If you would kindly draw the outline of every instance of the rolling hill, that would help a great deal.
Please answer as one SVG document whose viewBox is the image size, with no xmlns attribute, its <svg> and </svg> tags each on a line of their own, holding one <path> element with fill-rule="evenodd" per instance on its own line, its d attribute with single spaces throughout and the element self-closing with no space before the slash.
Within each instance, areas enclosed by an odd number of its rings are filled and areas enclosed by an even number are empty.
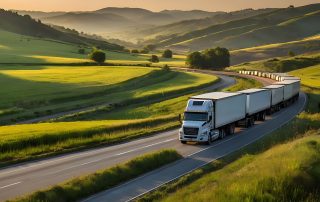
<svg viewBox="0 0 320 202">
<path fill-rule="evenodd" d="M 200 50 L 211 47 L 218 46 L 222 46 L 231 49 L 237 49 L 273 43 L 283 42 L 300 39 L 306 37 L 318 34 L 320 32 L 320 28 L 318 23 L 320 19 L 320 3 L 307 6 L 292 8 L 279 9 L 268 13 L 264 13 L 259 15 L 238 20 L 231 21 L 211 26 L 204 29 L 197 30 L 173 37 L 171 36 L 164 39 L 157 44 L 160 47 L 167 47 L 181 51 L 189 51 Z"/>
<path fill-rule="evenodd" d="M 196 18 L 191 20 L 185 20 L 161 26 L 157 26 L 152 28 L 140 30 L 137 34 L 145 38 L 145 43 L 153 43 L 159 39 L 163 38 L 164 39 L 167 37 L 180 35 L 184 33 L 189 32 L 196 30 L 203 29 L 216 24 L 219 24 L 230 21 L 249 17 L 264 13 L 272 11 L 276 9 L 260 9 L 256 10 L 252 9 L 246 9 L 232 12 L 219 12 L 215 15 L 210 17 L 209 16 L 199 19 Z M 189 13 L 187 14 L 193 15 L 193 13 Z"/>
<path fill-rule="evenodd" d="M 320 35 L 316 35 L 316 36 L 305 38 L 301 40 L 292 41 L 288 42 L 271 44 L 262 46 L 253 47 L 242 49 L 231 51 L 231 65 L 234 65 L 246 62 L 254 61 L 271 58 L 283 56 L 287 56 L 290 51 L 296 55 L 305 53 L 312 52 L 320 51 Z"/>
<path fill-rule="evenodd" d="M 0 29 L 2 30 L 24 35 L 36 37 L 40 38 L 44 38 L 61 41 L 63 42 L 76 44 L 88 46 L 98 46 L 104 49 L 113 50 L 121 50 L 124 48 L 116 44 L 109 43 L 104 41 L 83 37 L 77 34 L 70 33 L 64 32 L 59 31 L 47 25 L 43 24 L 40 20 L 36 21 L 27 15 L 23 16 L 13 12 L 4 10 L 0 10 Z"/>
<path fill-rule="evenodd" d="M 90 32 L 88 31 L 93 30 L 96 32 L 102 32 L 106 30 L 106 26 L 109 29 L 118 29 L 129 26 L 135 25 L 135 22 L 132 21 L 122 16 L 110 13 L 97 13 L 93 12 L 91 13 L 87 12 L 83 13 L 74 13 L 70 12 L 72 13 L 68 13 L 56 16 L 45 18 L 42 19 L 43 22 L 51 24 L 58 24 L 58 25 L 67 27 L 75 29 L 81 31 L 85 31 Z"/>
<path fill-rule="evenodd" d="M 27 14 L 34 18 L 50 24 L 63 26 L 88 33 L 98 34 L 108 38 L 113 38 L 129 40 L 136 40 L 142 36 L 136 34 L 137 30 L 141 30 L 172 23 L 178 22 L 183 20 L 200 19 L 214 16 L 224 12 L 212 12 L 196 10 L 187 11 L 173 10 L 166 10 L 159 12 L 153 12 L 145 9 L 137 8 L 127 8 L 107 7 L 95 11 L 87 12 L 47 12 L 49 13 L 34 11 L 17 11 L 18 13 Z"/>
</svg>

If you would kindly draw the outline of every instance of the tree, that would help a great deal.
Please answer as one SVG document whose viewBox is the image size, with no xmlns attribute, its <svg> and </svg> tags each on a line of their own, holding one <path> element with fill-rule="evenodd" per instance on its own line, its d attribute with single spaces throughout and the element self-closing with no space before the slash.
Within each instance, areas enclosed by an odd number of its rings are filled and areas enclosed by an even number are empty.
<svg viewBox="0 0 320 202">
<path fill-rule="evenodd" d="M 203 59 L 202 54 L 199 52 L 194 52 L 190 54 L 187 57 L 186 64 L 191 66 L 192 67 L 198 68 L 202 67 Z"/>
<path fill-rule="evenodd" d="M 192 67 L 201 68 L 224 68 L 230 66 L 230 54 L 228 50 L 229 49 L 223 48 L 218 47 L 214 49 L 207 49 L 204 51 L 200 53 L 201 52 L 195 52 L 188 55 L 186 63 Z"/>
<path fill-rule="evenodd" d="M 96 49 L 95 48 L 91 54 L 89 54 L 89 58 L 94 61 L 100 64 L 104 63 L 106 58 L 106 56 L 104 52 L 100 50 Z"/>
<path fill-rule="evenodd" d="M 167 49 L 163 52 L 162 57 L 165 58 L 172 58 L 173 54 L 171 50 Z"/>
<path fill-rule="evenodd" d="M 289 51 L 288 54 L 290 57 L 294 57 L 295 55 L 296 54 L 292 51 Z"/>
<path fill-rule="evenodd" d="M 149 60 L 150 62 L 157 63 L 159 62 L 159 59 L 157 55 L 152 55 L 150 59 Z"/>
<path fill-rule="evenodd" d="M 131 50 L 132 55 L 133 54 L 136 54 L 140 52 L 136 49 L 135 49 Z"/>
</svg>

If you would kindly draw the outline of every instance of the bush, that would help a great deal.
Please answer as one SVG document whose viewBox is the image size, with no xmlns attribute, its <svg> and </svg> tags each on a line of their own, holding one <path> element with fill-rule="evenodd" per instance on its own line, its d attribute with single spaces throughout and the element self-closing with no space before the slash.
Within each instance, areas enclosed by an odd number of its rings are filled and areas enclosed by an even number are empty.
<svg viewBox="0 0 320 202">
<path fill-rule="evenodd" d="M 186 63 L 192 67 L 201 68 L 224 68 L 230 66 L 230 54 L 228 50 L 229 49 L 223 48 L 218 47 L 214 49 L 208 49 L 202 52 L 194 52 L 188 55 Z"/>
<path fill-rule="evenodd" d="M 130 50 L 125 48 L 124 50 L 123 48 L 123 52 L 128 53 L 130 53 Z"/>
<path fill-rule="evenodd" d="M 169 66 L 166 64 L 160 69 L 163 71 L 170 71 L 171 70 Z"/>
<path fill-rule="evenodd" d="M 106 58 L 106 56 L 104 52 L 100 50 L 95 49 L 90 55 L 89 53 L 89 59 L 90 59 L 100 64 L 104 63 Z"/>
<path fill-rule="evenodd" d="M 134 50 L 131 50 L 131 53 L 136 54 L 140 52 L 136 49 L 132 49 Z"/>
<path fill-rule="evenodd" d="M 172 58 L 173 54 L 171 50 L 167 49 L 163 52 L 162 57 L 165 58 Z"/>
<path fill-rule="evenodd" d="M 152 55 L 150 59 L 149 60 L 150 62 L 157 63 L 159 62 L 159 59 L 157 55 Z"/>
</svg>

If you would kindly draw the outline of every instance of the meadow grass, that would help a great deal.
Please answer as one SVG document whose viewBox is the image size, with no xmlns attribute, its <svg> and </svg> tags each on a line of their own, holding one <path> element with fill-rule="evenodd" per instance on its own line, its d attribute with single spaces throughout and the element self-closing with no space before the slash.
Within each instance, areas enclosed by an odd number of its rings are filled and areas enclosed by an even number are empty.
<svg viewBox="0 0 320 202">
<path fill-rule="evenodd" d="M 309 80 L 309 76 L 315 75 L 318 71 L 305 71 L 305 69 L 300 69 L 306 73 L 302 76 L 303 90 L 308 94 L 308 101 L 306 110 L 289 123 L 254 143 L 203 167 L 171 183 L 167 184 L 148 194 L 136 200 L 139 201 L 174 201 L 178 200 L 189 201 L 195 200 L 200 201 L 208 201 L 212 200 L 217 201 L 318 201 L 320 190 L 319 184 L 320 176 L 320 160 L 319 156 L 320 148 L 319 130 L 320 126 L 320 90 L 306 85 L 314 86 L 314 82 Z"/>
<path fill-rule="evenodd" d="M 226 69 L 233 71 L 246 70 L 255 70 L 271 72 L 286 72 L 311 66 L 315 65 L 320 63 L 320 53 L 315 53 L 311 54 L 304 54 L 292 57 L 281 57 L 270 59 L 251 62 L 242 63 L 242 64 L 232 66 Z"/>
<path fill-rule="evenodd" d="M 7 64 L 11 63 L 20 64 L 45 64 L 43 63 L 57 64 L 61 63 L 66 64 L 70 63 L 74 64 L 78 63 L 80 64 L 89 62 L 87 54 L 91 52 L 92 47 L 85 47 L 58 41 L 21 35 L 1 30 L 0 31 L 0 64 Z M 103 50 L 106 54 L 106 62 L 113 64 L 125 65 L 129 64 L 134 65 L 142 65 L 149 64 L 150 54 L 132 54 L 128 53 Z M 181 55 L 176 55 L 171 59 L 160 58 L 161 63 L 154 63 L 153 66 L 162 66 L 166 64 L 171 66 L 180 65 L 184 65 L 185 57 Z M 79 54 L 78 51 L 81 48 L 85 49 L 86 54 Z"/>
<path fill-rule="evenodd" d="M 256 80 L 252 79 L 244 78 L 235 77 L 236 81 L 236 84 L 224 89 L 223 90 L 223 91 L 227 91 L 232 92 L 239 91 L 252 88 L 259 88 L 263 86 L 261 83 Z"/>
<path fill-rule="evenodd" d="M 117 105 L 134 103 L 161 97 L 165 97 L 204 86 L 209 85 L 217 80 L 217 77 L 195 73 L 189 73 L 169 71 L 163 71 L 158 69 L 138 67 L 102 67 L 51 67 L 40 69 L 20 69 L 0 70 L 1 74 L 0 83 L 9 84 L 7 88 L 2 88 L 0 91 L 5 97 L 0 102 L 0 110 L 2 115 L 8 115 L 1 118 L 3 123 L 25 119 L 54 113 L 84 107 L 100 104 L 117 104 Z"/>
<path fill-rule="evenodd" d="M 167 130 L 177 127 L 179 124 L 177 116 L 163 116 L 156 119 L 150 118 L 146 119 L 128 120 L 114 120 L 92 121 L 71 122 L 49 123 L 44 123 L 20 125 L 6 126 L 0 127 L 0 165 L 2 166 L 14 163 L 68 152 L 90 147 L 94 147 L 113 144 L 121 142 Z"/>
<path fill-rule="evenodd" d="M 302 84 L 306 86 L 308 86 L 312 88 L 316 88 L 320 89 L 320 64 L 313 66 L 297 70 L 293 71 L 290 72 L 290 75 L 293 75 L 301 78 L 302 80 Z"/>
<path fill-rule="evenodd" d="M 83 177 L 75 178 L 64 183 L 59 185 L 54 186 L 46 190 L 36 192 L 28 196 L 22 197 L 12 201 L 18 202 L 19 201 L 24 202 L 31 201 L 29 202 L 40 201 L 54 202 L 58 201 L 62 202 L 67 201 L 77 201 L 84 198 L 104 190 L 109 189 L 119 184 L 139 176 L 147 172 L 151 171 L 182 158 L 183 157 L 174 150 L 167 149 L 139 156 L 125 163 L 114 166 Z"/>
</svg>

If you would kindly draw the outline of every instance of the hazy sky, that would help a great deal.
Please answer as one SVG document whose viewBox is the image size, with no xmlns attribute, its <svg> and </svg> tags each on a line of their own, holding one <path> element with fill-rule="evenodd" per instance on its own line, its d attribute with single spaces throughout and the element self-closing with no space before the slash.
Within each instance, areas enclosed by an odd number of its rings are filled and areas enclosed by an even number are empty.
<svg viewBox="0 0 320 202">
<path fill-rule="evenodd" d="M 175 9 L 188 10 L 197 9 L 215 11 L 228 11 L 237 10 L 245 8 L 285 7 L 292 5 L 299 6 L 314 3 L 319 3 L 319 0 L 0 0 L 0 7 L 6 9 L 32 10 L 53 11 L 75 11 L 94 10 L 105 7 L 138 7 L 156 11 L 167 9 Z"/>
</svg>

